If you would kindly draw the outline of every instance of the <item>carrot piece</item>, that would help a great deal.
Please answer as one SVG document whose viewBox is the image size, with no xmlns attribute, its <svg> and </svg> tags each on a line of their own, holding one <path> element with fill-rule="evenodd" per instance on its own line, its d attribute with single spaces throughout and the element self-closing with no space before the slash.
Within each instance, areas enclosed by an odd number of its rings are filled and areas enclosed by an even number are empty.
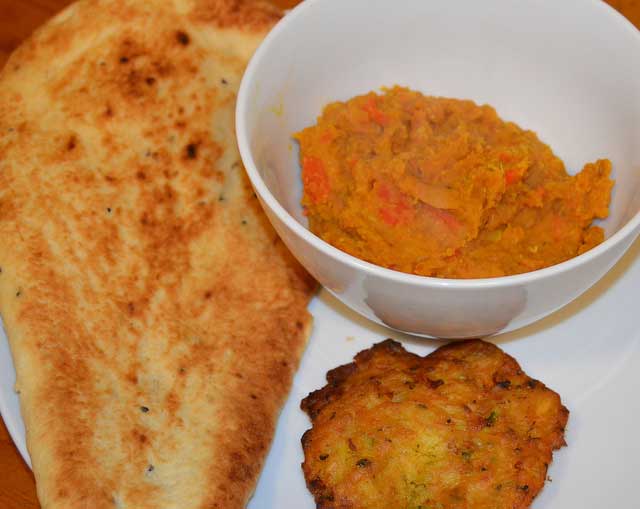
<svg viewBox="0 0 640 509">
<path fill-rule="evenodd" d="M 414 210 L 408 198 L 393 186 L 385 183 L 379 183 L 377 186 L 377 192 L 378 196 L 384 205 L 379 209 L 379 215 L 382 220 L 390 226 L 395 226 L 408 223 L 414 218 Z"/>
<path fill-rule="evenodd" d="M 369 119 L 378 124 L 384 126 L 388 124 L 388 118 L 383 112 L 379 110 L 374 96 L 371 96 L 368 101 L 363 108 L 369 115 Z"/>
<path fill-rule="evenodd" d="M 415 217 L 415 211 L 408 197 L 395 187 L 387 183 L 382 182 L 376 185 L 378 197 L 385 205 L 379 210 L 379 214 L 382 220 L 391 226 L 395 226 L 409 222 Z M 451 213 L 424 203 L 422 207 L 432 218 L 444 225 L 451 231 L 455 231 L 462 227 L 462 223 Z"/>
<path fill-rule="evenodd" d="M 391 186 L 385 183 L 379 183 L 377 186 L 377 191 L 378 197 L 382 200 L 386 202 L 391 202 L 392 200 L 392 193 Z"/>
<path fill-rule="evenodd" d="M 455 215 L 445 210 L 436 208 L 426 204 L 424 206 L 426 211 L 435 219 L 445 225 L 449 230 L 455 231 L 462 227 L 462 223 L 457 219 Z"/>
<path fill-rule="evenodd" d="M 507 153 L 500 153 L 498 157 L 499 157 L 499 160 L 503 163 L 507 163 L 511 162 L 512 158 L 511 154 Z"/>
<path fill-rule="evenodd" d="M 380 217 L 384 222 L 390 226 L 397 226 L 401 222 L 401 218 L 402 210 L 399 210 L 395 207 L 384 207 L 379 210 Z"/>
<path fill-rule="evenodd" d="M 318 204 L 326 201 L 329 196 L 330 190 L 330 186 L 329 177 L 322 161 L 316 157 L 304 156 L 303 161 L 302 177 L 305 193 L 313 204 Z"/>
<path fill-rule="evenodd" d="M 514 169 L 510 169 L 505 171 L 505 181 L 507 186 L 514 184 L 520 181 L 521 177 L 520 173 L 516 170 Z"/>
</svg>

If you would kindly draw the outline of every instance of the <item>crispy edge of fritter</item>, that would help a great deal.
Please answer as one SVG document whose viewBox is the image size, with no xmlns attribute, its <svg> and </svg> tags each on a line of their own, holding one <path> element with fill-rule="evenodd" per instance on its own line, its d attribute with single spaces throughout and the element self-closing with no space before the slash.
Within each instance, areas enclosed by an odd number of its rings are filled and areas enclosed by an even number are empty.
<svg viewBox="0 0 640 509">
<path fill-rule="evenodd" d="M 310 479 L 306 466 L 306 447 L 316 419 L 325 407 L 342 396 L 350 379 L 360 371 L 368 368 L 370 362 L 378 356 L 387 356 L 399 357 L 408 364 L 413 361 L 422 363 L 431 361 L 435 363 L 453 358 L 467 355 L 475 350 L 501 355 L 504 360 L 501 371 L 525 378 L 527 383 L 542 390 L 547 390 L 559 396 L 556 392 L 549 388 L 542 382 L 527 375 L 522 369 L 517 360 L 492 343 L 477 339 L 452 342 L 438 348 L 424 357 L 407 351 L 400 343 L 389 338 L 355 354 L 353 362 L 333 368 L 326 374 L 327 385 L 311 393 L 301 401 L 300 407 L 310 418 L 312 426 L 300 437 L 305 459 L 302 465 L 308 489 L 314 497 L 318 509 L 335 509 L 333 491 L 319 479 Z M 550 442 L 552 452 L 567 445 L 564 436 L 564 432 L 570 413 L 560 400 L 558 432 Z M 540 491 L 530 494 L 529 505 Z"/>
<path fill-rule="evenodd" d="M 366 350 L 359 352 L 354 358 L 353 362 L 334 368 L 327 373 L 326 377 L 328 384 L 324 387 L 312 392 L 301 401 L 301 409 L 307 413 L 313 422 L 322 409 L 330 403 L 338 398 L 343 394 L 344 386 L 349 380 L 352 375 L 360 370 L 361 366 L 366 364 L 379 354 L 385 355 L 404 356 L 409 356 L 417 361 L 422 359 L 420 356 L 406 351 L 400 343 L 391 339 L 387 339 Z"/>
</svg>

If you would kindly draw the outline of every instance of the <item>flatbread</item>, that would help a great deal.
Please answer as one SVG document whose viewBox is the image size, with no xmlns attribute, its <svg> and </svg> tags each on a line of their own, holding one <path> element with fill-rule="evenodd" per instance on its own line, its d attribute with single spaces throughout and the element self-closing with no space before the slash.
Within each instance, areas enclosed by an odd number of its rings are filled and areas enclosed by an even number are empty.
<svg viewBox="0 0 640 509">
<path fill-rule="evenodd" d="M 293 260 L 267 222 L 242 169 L 234 135 L 234 106 L 241 75 L 251 53 L 281 13 L 265 2 L 232 0 L 89 0 L 73 4 L 36 33 L 10 59 L 0 77 L 0 310 L 13 354 L 28 445 L 43 509 L 242 508 L 253 490 L 273 434 L 277 415 L 287 394 L 312 322 L 306 308 L 315 284 Z"/>
</svg>

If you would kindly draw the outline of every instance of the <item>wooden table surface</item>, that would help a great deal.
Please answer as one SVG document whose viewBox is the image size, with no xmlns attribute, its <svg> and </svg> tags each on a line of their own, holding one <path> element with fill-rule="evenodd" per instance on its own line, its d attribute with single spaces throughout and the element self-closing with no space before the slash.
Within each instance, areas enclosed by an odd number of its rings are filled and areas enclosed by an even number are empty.
<svg viewBox="0 0 640 509">
<path fill-rule="evenodd" d="M 13 49 L 38 26 L 69 3 L 71 0 L 0 0 L 0 69 Z M 36 509 L 40 507 L 37 501 L 33 476 L 29 468 L 25 465 L 13 443 L 1 418 L 0 420 L 0 509 Z M 640 29 L 640 0 L 606 0 L 612 5 L 630 19 Z M 290 7 L 297 4 L 299 0 L 272 0 L 277 4 L 283 7 Z"/>
</svg>

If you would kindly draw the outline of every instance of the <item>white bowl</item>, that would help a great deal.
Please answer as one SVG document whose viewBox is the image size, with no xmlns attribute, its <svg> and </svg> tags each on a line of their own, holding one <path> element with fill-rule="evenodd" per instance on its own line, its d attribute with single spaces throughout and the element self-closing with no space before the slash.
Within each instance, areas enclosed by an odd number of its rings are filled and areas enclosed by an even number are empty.
<svg viewBox="0 0 640 509">
<path fill-rule="evenodd" d="M 239 91 L 236 114 L 237 136 L 242 158 L 257 195 L 273 225 L 291 251 L 317 280 L 349 307 L 377 323 L 418 335 L 452 338 L 484 336 L 521 327 L 547 315 L 570 302 L 601 278 L 625 252 L 640 230 L 640 32 L 610 7 L 597 0 L 393 0 L 307 0 L 286 16 L 265 39 L 248 66 Z M 609 217 L 604 222 L 606 241 L 585 254 L 552 267 L 520 275 L 488 279 L 458 280 L 423 277 L 389 270 L 358 259 L 330 246 L 308 230 L 300 203 L 302 191 L 297 145 L 290 135 L 314 123 L 324 105 L 398 83 L 427 94 L 463 98 L 493 105 L 501 116 L 537 133 L 564 160 L 570 174 L 580 170 L 584 163 L 605 157 L 612 161 L 616 180 Z"/>
</svg>

